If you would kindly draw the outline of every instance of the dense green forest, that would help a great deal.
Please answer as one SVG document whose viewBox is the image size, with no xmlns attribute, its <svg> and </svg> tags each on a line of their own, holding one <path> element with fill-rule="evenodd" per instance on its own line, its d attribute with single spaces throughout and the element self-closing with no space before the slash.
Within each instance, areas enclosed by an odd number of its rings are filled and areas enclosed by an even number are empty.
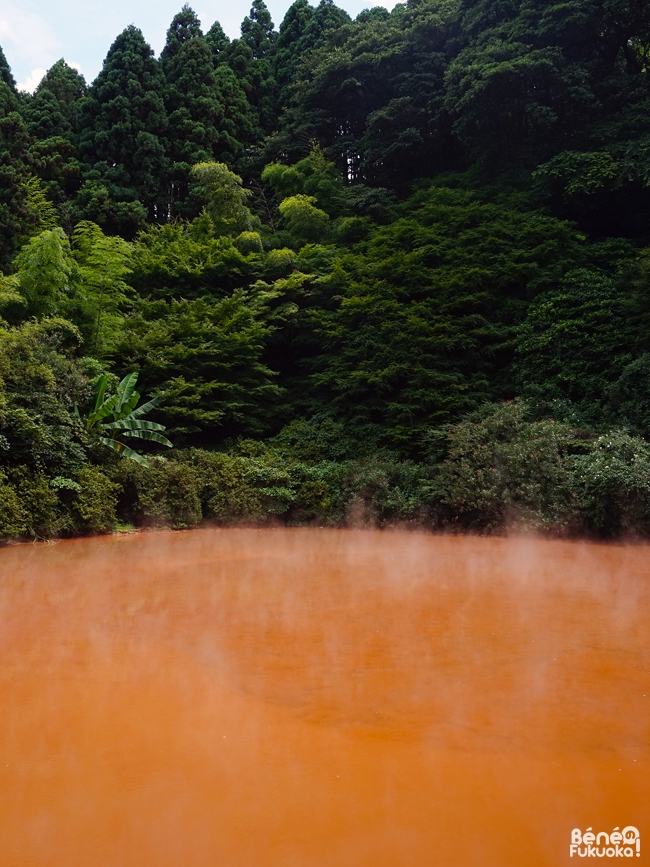
<svg viewBox="0 0 650 867">
<path fill-rule="evenodd" d="M 422 0 L 365 10 L 353 20 L 330 0 L 294 0 L 277 31 L 262 0 L 256 0 L 232 42 L 216 21 L 206 33 L 187 4 L 173 19 L 159 59 L 134 25 L 118 35 L 92 84 L 62 60 L 53 65 L 32 95 L 19 91 L 0 48 L 0 539 L 44 538 L 132 525 L 194 526 L 202 521 L 367 522 L 485 530 L 516 526 L 555 533 L 646 534 L 650 531 L 650 5 L 636 0 Z"/>
</svg>

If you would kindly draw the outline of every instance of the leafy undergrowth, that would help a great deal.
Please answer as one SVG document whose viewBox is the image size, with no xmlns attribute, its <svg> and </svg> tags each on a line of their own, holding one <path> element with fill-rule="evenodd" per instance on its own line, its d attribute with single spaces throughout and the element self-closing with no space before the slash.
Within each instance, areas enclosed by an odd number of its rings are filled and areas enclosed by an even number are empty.
<svg viewBox="0 0 650 867">
<path fill-rule="evenodd" d="M 116 458 L 100 466 L 85 465 L 72 479 L 54 478 L 17 469 L 0 477 L 0 535 L 3 539 L 38 538 L 124 531 L 125 527 L 186 529 L 204 524 L 263 524 L 339 526 L 400 526 L 450 532 L 498 533 L 520 531 L 557 536 L 640 537 L 650 535 L 650 444 L 621 430 L 596 436 L 550 418 L 535 419 L 523 400 L 488 406 L 451 428 L 430 432 L 431 460 L 415 462 L 380 453 L 352 460 L 335 460 L 325 455 L 332 449 L 316 436 L 309 442 L 303 437 L 299 448 L 290 436 L 269 443 L 243 439 L 225 453 L 194 448 L 172 452 L 170 457 L 152 457 L 149 466 Z M 311 454 L 311 460 L 297 457 L 296 452 Z"/>
</svg>

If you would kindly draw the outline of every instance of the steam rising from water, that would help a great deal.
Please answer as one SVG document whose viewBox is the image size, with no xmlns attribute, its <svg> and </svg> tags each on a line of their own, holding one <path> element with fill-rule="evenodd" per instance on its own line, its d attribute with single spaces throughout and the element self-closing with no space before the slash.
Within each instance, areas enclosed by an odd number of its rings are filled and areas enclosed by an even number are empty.
<svg viewBox="0 0 650 867">
<path fill-rule="evenodd" d="M 442 865 L 449 867 L 565 864 L 572 827 L 648 826 L 650 751 L 650 548 L 558 542 L 425 536 L 420 534 L 277 529 L 272 531 L 216 530 L 120 537 L 5 549 L 0 552 L 0 836 L 4 865 L 65 865 L 283 867 Z"/>
</svg>

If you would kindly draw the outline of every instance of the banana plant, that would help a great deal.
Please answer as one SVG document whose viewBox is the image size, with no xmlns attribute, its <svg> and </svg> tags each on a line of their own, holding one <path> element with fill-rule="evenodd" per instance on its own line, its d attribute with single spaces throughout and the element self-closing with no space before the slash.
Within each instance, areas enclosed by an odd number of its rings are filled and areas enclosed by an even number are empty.
<svg viewBox="0 0 650 867">
<path fill-rule="evenodd" d="M 108 376 L 102 374 L 97 381 L 94 406 L 85 422 L 86 430 L 91 440 L 100 443 L 121 455 L 144 466 L 150 466 L 149 461 L 143 456 L 123 442 L 121 438 L 128 438 L 152 441 L 172 448 L 172 443 L 161 434 L 165 429 L 164 425 L 145 420 L 143 417 L 160 403 L 161 397 L 156 397 L 139 407 L 137 405 L 141 396 L 135 389 L 138 377 L 138 372 L 130 373 L 120 382 L 115 395 L 107 396 Z"/>
</svg>

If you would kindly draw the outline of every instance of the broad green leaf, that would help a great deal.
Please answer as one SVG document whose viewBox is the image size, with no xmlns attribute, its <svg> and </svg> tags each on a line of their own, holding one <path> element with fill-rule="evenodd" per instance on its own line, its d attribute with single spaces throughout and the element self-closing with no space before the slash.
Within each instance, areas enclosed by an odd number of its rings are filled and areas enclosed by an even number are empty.
<svg viewBox="0 0 650 867">
<path fill-rule="evenodd" d="M 135 389 L 138 377 L 138 372 L 134 371 L 126 376 L 119 384 L 117 393 L 119 398 L 117 408 L 117 413 L 121 412 L 123 407 L 130 399 Z"/>
<path fill-rule="evenodd" d="M 138 453 L 124 444 L 112 439 L 102 437 L 99 441 L 103 444 L 112 449 L 122 456 L 132 460 L 146 467 L 150 467 L 150 463 L 148 460 Z"/>
<path fill-rule="evenodd" d="M 165 430 L 165 426 L 158 423 L 140 420 L 135 420 L 128 418 L 124 418 L 111 423 L 106 424 L 102 426 L 102 430 L 152 430 L 163 431 Z"/>
<path fill-rule="evenodd" d="M 100 407 L 104 401 L 104 397 L 108 383 L 108 375 L 101 375 L 97 382 L 96 389 L 96 397 L 94 406 L 92 412 L 95 413 Z"/>
<path fill-rule="evenodd" d="M 114 411 L 118 401 L 118 395 L 113 395 L 112 397 L 105 401 L 103 405 L 95 412 L 88 417 L 87 427 L 88 431 L 104 418 L 114 413 Z"/>
<path fill-rule="evenodd" d="M 132 410 L 136 407 L 141 395 L 136 390 L 132 395 L 130 399 L 125 403 L 119 412 L 119 417 L 122 418 L 128 417 Z"/>
<path fill-rule="evenodd" d="M 171 448 L 173 444 L 166 438 L 157 432 L 146 430 L 140 430 L 138 431 L 127 431 L 121 432 L 121 436 L 141 439 L 156 442 Z"/>
<path fill-rule="evenodd" d="M 150 411 L 158 406 L 162 402 L 162 397 L 157 396 L 152 399 L 146 403 L 139 407 L 129 414 L 128 418 L 138 418 L 146 414 Z"/>
</svg>

